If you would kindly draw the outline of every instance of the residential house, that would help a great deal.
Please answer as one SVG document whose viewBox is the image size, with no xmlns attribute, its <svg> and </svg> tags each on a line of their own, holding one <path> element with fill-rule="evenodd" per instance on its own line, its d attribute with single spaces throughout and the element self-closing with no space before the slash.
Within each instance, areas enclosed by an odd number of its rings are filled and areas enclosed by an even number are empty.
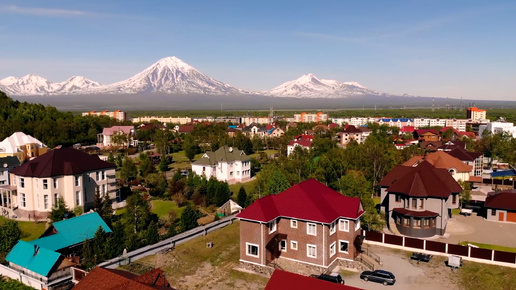
<svg viewBox="0 0 516 290">
<path fill-rule="evenodd" d="M 433 152 L 438 151 L 438 150 L 442 145 L 443 144 L 442 141 L 423 141 L 421 142 L 420 143 L 420 148 L 426 150 L 424 151 Z"/>
<path fill-rule="evenodd" d="M 436 235 L 444 235 L 447 225 L 447 221 L 452 215 L 452 209 L 459 207 L 459 193 L 463 190 L 446 169 L 436 168 L 429 162 L 425 160 L 414 167 L 410 166 L 397 166 L 390 171 L 378 184 L 380 188 L 381 204 L 381 210 L 385 212 L 389 226 L 393 232 L 397 231 L 403 235 L 415 237 L 430 237 Z"/>
<path fill-rule="evenodd" d="M 486 198 L 485 203 L 486 214 L 485 219 L 489 221 L 508 222 L 516 223 L 516 189 L 511 189 L 513 190 L 509 190 L 494 192 L 490 192 Z"/>
<path fill-rule="evenodd" d="M 0 142 L 0 157 L 14 156 L 18 158 L 20 162 L 24 162 L 28 160 L 42 155 L 47 152 L 48 148 L 47 146 L 37 139 L 29 135 L 27 135 L 22 132 L 15 132 L 10 136 L 6 138 Z"/>
<path fill-rule="evenodd" d="M 296 147 L 300 147 L 303 149 L 309 150 L 311 147 L 314 137 L 310 135 L 299 135 L 294 138 L 294 140 L 290 141 L 287 146 L 287 156 L 289 156 L 294 151 Z"/>
<path fill-rule="evenodd" d="M 109 194 L 110 198 L 115 198 L 116 192 L 115 165 L 99 159 L 98 155 L 90 155 L 79 150 L 68 148 L 49 150 L 46 154 L 45 154 L 11 170 L 10 175 L 11 185 L 7 188 L 0 188 L 0 193 L 2 206 L 13 209 L 16 215 L 26 217 L 30 215 L 38 217 L 45 217 L 50 213 L 53 206 L 57 204 L 58 198 L 62 197 L 70 209 L 80 206 L 86 211 L 93 207 L 94 196 L 97 191 L 103 196 Z"/>
<path fill-rule="evenodd" d="M 343 132 L 338 133 L 338 134 L 340 138 L 340 144 L 344 146 L 345 146 L 350 142 L 353 140 L 359 144 L 363 143 L 365 140 L 370 134 L 370 130 L 364 127 L 356 127 L 352 125 L 345 125 L 345 126 L 342 131 Z"/>
<path fill-rule="evenodd" d="M 279 137 L 283 136 L 285 132 L 280 128 L 279 127 L 275 127 L 268 130 L 268 137 L 276 138 Z"/>
<path fill-rule="evenodd" d="M 440 137 L 438 132 L 434 129 L 420 129 L 414 131 L 414 138 L 417 139 L 421 142 L 425 141 L 429 142 L 440 141 Z"/>
<path fill-rule="evenodd" d="M 455 140 L 459 137 L 459 131 L 452 127 L 447 126 L 449 127 L 444 127 L 439 130 L 439 132 L 442 137 L 442 139 Z M 450 138 L 444 138 L 444 137 L 447 133 L 448 129 L 449 130 L 451 131 L 451 136 L 445 136 Z"/>
<path fill-rule="evenodd" d="M 363 289 L 350 286 L 342 284 L 335 283 L 307 276 L 297 274 L 278 269 L 275 269 L 271 277 L 264 290 L 294 289 L 297 290 L 312 290 L 316 289 L 335 290 L 363 290 Z"/>
<path fill-rule="evenodd" d="M 377 123 L 381 125 L 387 125 L 391 127 L 395 127 L 400 128 L 407 126 L 412 126 L 414 125 L 414 121 L 413 119 L 405 118 L 379 118 L 381 119 L 377 119 L 376 122 Z"/>
<path fill-rule="evenodd" d="M 156 268 L 139 275 L 133 274 L 133 273 L 121 270 L 97 267 L 92 270 L 75 285 L 72 289 L 75 290 L 88 290 L 92 289 L 101 290 L 117 290 L 121 289 L 128 290 L 143 290 L 166 289 L 172 289 L 168 280 L 166 279 L 165 274 L 161 269 Z"/>
<path fill-rule="evenodd" d="M 227 146 L 223 146 L 214 152 L 210 151 L 206 152 L 200 159 L 192 163 L 192 171 L 198 175 L 203 175 L 208 179 L 213 176 L 218 180 L 228 182 L 229 184 L 246 181 L 251 178 L 251 172 L 250 157 L 246 155 L 244 151 L 239 149 Z"/>
<path fill-rule="evenodd" d="M 192 122 L 192 118 L 188 117 L 169 117 L 149 116 L 145 116 L 143 117 L 139 117 L 133 118 L 131 119 L 132 123 L 149 123 L 153 121 L 157 121 L 164 124 L 170 123 L 171 124 L 187 124 Z"/>
<path fill-rule="evenodd" d="M 260 198 L 237 215 L 240 220 L 240 262 L 244 265 L 256 265 L 263 268 L 276 260 L 284 259 L 317 267 L 322 273 L 340 261 L 353 261 L 359 253 L 356 241 L 360 233 L 360 217 L 364 212 L 361 202 L 359 198 L 347 197 L 338 192 L 333 190 L 314 179 L 308 179 L 276 195 L 270 195 Z"/>
<path fill-rule="evenodd" d="M 265 125 L 270 123 L 272 119 L 269 117 L 252 117 L 248 116 L 246 117 L 241 117 L 240 120 L 240 124 L 251 125 L 249 124 L 255 123 L 261 125 Z"/>
<path fill-rule="evenodd" d="M 457 140 L 448 142 L 443 146 L 438 149 L 460 160 L 467 165 L 472 167 L 470 174 L 470 181 L 475 182 L 482 182 L 483 171 L 484 163 L 484 154 L 481 152 L 472 152 L 465 149 L 465 142 Z"/>
<path fill-rule="evenodd" d="M 424 161 L 427 161 L 435 167 L 437 168 L 446 169 L 450 174 L 456 181 L 470 181 L 470 174 L 472 170 L 472 166 L 467 165 L 460 160 L 450 155 L 443 151 L 438 151 L 436 152 L 430 153 L 424 156 L 414 156 L 401 165 L 406 166 L 410 166 L 415 167 Z"/>
<path fill-rule="evenodd" d="M 0 157 L 0 186 L 5 185 L 9 185 L 10 183 L 9 174 L 10 170 L 20 165 L 20 161 L 17 157 L 13 156 L 10 156 L 6 157 Z"/>
<path fill-rule="evenodd" d="M 38 289 L 52 289 L 59 288 L 59 285 L 71 281 L 72 277 L 71 272 L 71 267 L 77 265 L 79 259 L 75 254 L 80 252 L 84 241 L 93 239 L 96 232 L 100 226 L 107 234 L 112 231 L 95 211 L 76 217 L 53 223 L 39 239 L 28 242 L 21 240 L 15 245 L 5 258 L 8 263 L 9 270 L 5 269 L 1 269 L 1 271 L 19 272 L 19 276 L 14 278 L 25 284 Z"/>
<path fill-rule="evenodd" d="M 479 137 L 482 138 L 486 132 L 491 132 L 489 133 L 496 134 L 504 133 L 514 138 L 516 138 L 516 126 L 513 125 L 515 124 L 511 122 L 501 121 L 495 121 L 497 122 L 492 122 L 481 125 L 479 125 Z"/>
<path fill-rule="evenodd" d="M 125 147 L 136 146 L 138 141 L 134 140 L 135 135 L 135 131 L 134 126 L 112 126 L 114 127 L 104 128 L 102 133 L 97 135 L 97 146 L 102 148 L 104 147 L 121 146 Z M 118 135 L 122 135 L 124 138 L 118 138 L 117 134 Z"/>
<path fill-rule="evenodd" d="M 186 134 L 190 133 L 194 131 L 195 127 L 193 124 L 185 124 L 181 125 L 177 125 L 174 127 L 174 131 L 180 134 Z"/>
</svg>

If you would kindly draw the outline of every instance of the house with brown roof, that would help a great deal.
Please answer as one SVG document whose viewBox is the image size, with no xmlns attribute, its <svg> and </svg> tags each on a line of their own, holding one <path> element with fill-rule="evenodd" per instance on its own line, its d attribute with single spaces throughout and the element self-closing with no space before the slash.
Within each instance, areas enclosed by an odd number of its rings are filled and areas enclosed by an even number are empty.
<svg viewBox="0 0 516 290">
<path fill-rule="evenodd" d="M 414 138 L 418 139 L 420 142 L 424 141 L 431 142 L 435 141 L 439 141 L 439 133 L 434 129 L 420 129 L 414 131 Z"/>
<path fill-rule="evenodd" d="M 11 170 L 10 174 L 11 186 L 0 188 L 0 199 L 3 206 L 13 209 L 16 215 L 26 217 L 30 215 L 38 217 L 45 217 L 50 213 L 53 206 L 57 204 L 58 199 L 62 197 L 70 209 L 80 206 L 86 211 L 93 207 L 94 194 L 98 190 L 101 196 L 109 194 L 110 198 L 115 198 L 116 192 L 115 165 L 99 159 L 98 155 L 90 155 L 79 150 L 68 148 L 50 150 L 45 154 L 25 163 L 18 167 Z"/>
<path fill-rule="evenodd" d="M 467 165 L 472 167 L 470 174 L 470 181 L 478 182 L 482 182 L 483 170 L 483 164 L 484 154 L 481 152 L 472 152 L 465 149 L 465 142 L 456 140 L 454 141 L 450 141 L 446 143 L 441 147 L 439 149 L 456 158 L 460 160 Z"/>
<path fill-rule="evenodd" d="M 344 146 L 346 145 L 353 140 L 359 144 L 363 143 L 370 133 L 370 130 L 364 127 L 356 127 L 352 125 L 346 125 L 343 129 L 338 135 L 340 138 L 340 144 Z"/>
<path fill-rule="evenodd" d="M 284 260 L 310 265 L 317 268 L 322 272 L 341 263 L 352 263 L 359 253 L 360 245 L 357 241 L 360 235 L 360 218 L 364 211 L 359 198 L 347 197 L 338 192 L 333 190 L 314 179 L 308 179 L 276 195 L 270 195 L 260 198 L 237 215 L 240 220 L 240 261 L 243 266 L 253 266 L 266 267 L 273 262 L 278 262 Z"/>
<path fill-rule="evenodd" d="M 438 151 L 436 152 L 430 153 L 424 156 L 414 156 L 401 165 L 406 166 L 410 166 L 414 167 L 426 160 L 427 161 L 437 168 L 446 169 L 456 181 L 462 180 L 463 181 L 470 181 L 470 172 L 472 171 L 472 167 L 464 163 L 460 160 L 442 151 Z"/>
<path fill-rule="evenodd" d="M 140 275 L 137 275 L 123 270 L 111 269 L 97 267 L 92 270 L 75 285 L 72 289 L 77 290 L 88 290 L 92 289 L 101 290 L 118 290 L 122 289 L 127 290 L 143 290 L 150 289 L 148 290 L 163 289 L 173 289 L 165 276 L 165 274 L 161 269 L 157 268 L 144 273 Z"/>
<path fill-rule="evenodd" d="M 264 290 L 283 290 L 287 289 L 304 290 L 324 289 L 325 290 L 362 290 L 364 289 L 341 284 L 335 283 L 311 277 L 301 275 L 285 271 L 276 268 L 271 277 Z"/>
<path fill-rule="evenodd" d="M 459 193 L 463 190 L 457 182 L 446 169 L 437 168 L 426 160 L 414 166 L 397 166 L 390 171 L 379 183 L 381 200 L 381 210 L 386 213 L 386 218 L 391 229 L 394 232 L 393 226 L 403 235 L 415 237 L 430 237 L 436 235 L 444 235 L 447 225 L 447 221 L 452 215 L 452 209 L 459 207 Z"/>
<path fill-rule="evenodd" d="M 485 203 L 486 214 L 485 219 L 489 221 L 508 222 L 516 223 L 516 189 L 511 189 L 513 190 L 508 190 L 488 193 Z"/>
</svg>

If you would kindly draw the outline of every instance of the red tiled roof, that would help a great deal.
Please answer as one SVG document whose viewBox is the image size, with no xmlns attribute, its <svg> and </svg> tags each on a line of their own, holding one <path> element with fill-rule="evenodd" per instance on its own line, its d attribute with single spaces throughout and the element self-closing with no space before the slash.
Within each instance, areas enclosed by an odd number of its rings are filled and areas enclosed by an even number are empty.
<svg viewBox="0 0 516 290">
<path fill-rule="evenodd" d="M 430 211 L 427 210 L 423 211 L 414 211 L 403 208 L 393 208 L 393 211 L 403 215 L 405 216 L 416 217 L 435 217 L 439 215 L 440 214 Z"/>
<path fill-rule="evenodd" d="M 348 125 L 341 131 L 344 133 L 362 133 L 362 130 L 361 130 L 356 127 L 352 125 Z"/>
<path fill-rule="evenodd" d="M 511 210 L 515 210 L 516 212 L 516 190 L 508 190 L 504 191 L 501 191 L 487 196 L 485 203 L 485 207 L 497 209 Z"/>
<path fill-rule="evenodd" d="M 474 139 L 476 138 L 476 136 L 474 132 L 459 132 L 459 135 L 460 137 L 465 136 L 469 138 Z"/>
<path fill-rule="evenodd" d="M 273 273 L 271 277 L 264 290 L 312 290 L 316 289 L 335 290 L 363 290 L 363 289 L 345 285 L 330 282 L 311 277 L 305 276 L 300 275 L 277 269 Z"/>
<path fill-rule="evenodd" d="M 269 221 L 280 216 L 312 221 L 326 223 L 330 223 L 339 217 L 354 219 L 358 218 L 364 212 L 359 198 L 347 197 L 333 190 L 314 179 L 308 179 L 276 195 L 269 195 L 259 199 L 241 212 L 237 217 L 243 219 L 265 222 Z"/>
<path fill-rule="evenodd" d="M 168 281 L 163 278 L 163 272 L 159 269 L 155 269 L 139 276 L 125 271 L 96 267 L 91 271 L 77 284 L 72 288 L 75 290 L 89 289 L 110 290 L 124 290 L 155 289 L 172 289 Z"/>
<path fill-rule="evenodd" d="M 288 144 L 289 146 L 293 146 L 295 144 L 302 145 L 300 146 L 307 147 L 311 147 L 312 141 L 311 139 L 306 139 L 302 138 L 304 139 L 294 140 L 289 142 Z"/>
<path fill-rule="evenodd" d="M 410 133 L 414 132 L 415 128 L 412 126 L 403 126 L 400 130 L 400 132 L 406 133 Z"/>
<path fill-rule="evenodd" d="M 401 166 L 397 166 L 386 175 L 379 183 L 379 186 L 388 187 L 387 191 L 405 194 L 409 196 L 422 197 L 434 197 L 445 198 L 449 197 L 451 193 L 458 193 L 463 190 L 460 186 L 449 173 L 446 169 L 442 169 L 436 168 L 427 161 L 424 161 L 415 167 Z"/>
<path fill-rule="evenodd" d="M 416 130 L 417 135 L 422 135 L 426 133 L 431 133 L 435 135 L 438 135 L 438 132 L 434 129 L 420 129 Z"/>
<path fill-rule="evenodd" d="M 451 129 L 454 133 L 459 134 L 459 131 L 454 128 L 450 126 L 446 127 L 444 127 L 439 130 L 439 132 L 443 133 L 447 131 L 449 129 Z"/>
<path fill-rule="evenodd" d="M 328 126 L 330 128 L 334 128 L 338 127 L 338 124 L 334 123 L 329 123 Z"/>
<path fill-rule="evenodd" d="M 178 126 L 178 132 L 181 133 L 189 133 L 193 131 L 194 131 L 194 125 L 182 125 Z"/>
<path fill-rule="evenodd" d="M 19 176 L 30 177 L 48 177 L 66 175 L 71 175 L 102 169 L 115 168 L 115 164 L 100 160 L 97 155 L 91 155 L 75 149 L 69 148 L 63 148 L 59 149 L 53 149 L 42 155 L 11 170 L 11 173 Z"/>
</svg>

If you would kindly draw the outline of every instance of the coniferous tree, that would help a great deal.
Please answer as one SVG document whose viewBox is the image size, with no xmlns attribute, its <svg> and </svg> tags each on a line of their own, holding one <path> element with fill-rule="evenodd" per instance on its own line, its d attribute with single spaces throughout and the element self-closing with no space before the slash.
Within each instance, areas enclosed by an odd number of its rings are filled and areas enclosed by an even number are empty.
<svg viewBox="0 0 516 290">
<path fill-rule="evenodd" d="M 245 188 L 242 186 L 241 186 L 238 193 L 237 198 L 237 202 L 240 206 L 245 207 L 247 198 L 247 194 Z"/>
</svg>

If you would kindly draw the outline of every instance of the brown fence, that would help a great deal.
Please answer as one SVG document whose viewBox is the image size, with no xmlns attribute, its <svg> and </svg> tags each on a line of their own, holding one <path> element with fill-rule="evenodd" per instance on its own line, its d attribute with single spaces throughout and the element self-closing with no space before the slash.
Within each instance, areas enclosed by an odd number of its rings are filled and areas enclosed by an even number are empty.
<svg viewBox="0 0 516 290">
<path fill-rule="evenodd" d="M 366 240 L 388 244 L 392 245 L 403 246 L 411 249 L 418 250 L 418 249 L 428 251 L 473 258 L 484 260 L 515 264 L 516 264 L 516 253 L 506 252 L 458 245 L 420 239 L 394 235 L 371 231 L 365 231 L 364 229 L 363 234 Z"/>
</svg>

